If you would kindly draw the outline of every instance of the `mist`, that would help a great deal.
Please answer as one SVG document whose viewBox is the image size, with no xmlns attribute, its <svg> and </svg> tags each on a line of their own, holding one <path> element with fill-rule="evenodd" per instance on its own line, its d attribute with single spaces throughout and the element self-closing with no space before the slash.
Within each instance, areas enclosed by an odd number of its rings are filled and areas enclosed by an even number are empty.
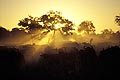
<svg viewBox="0 0 120 80">
<path fill-rule="evenodd" d="M 67 47 L 72 48 L 74 47 L 79 50 L 83 49 L 85 47 L 90 47 L 92 46 L 95 50 L 98 56 L 100 52 L 100 51 L 104 49 L 106 49 L 113 46 L 120 46 L 120 35 L 117 34 L 119 33 L 107 34 L 87 34 L 80 32 L 74 31 L 72 35 L 66 35 L 66 36 L 60 33 L 59 30 L 56 30 L 54 34 L 54 31 L 52 31 L 48 33 L 41 35 L 40 31 L 35 31 L 35 34 L 31 34 L 23 33 L 25 34 L 17 32 L 15 33 L 17 34 L 12 34 L 12 35 L 0 41 L 1 43 L 0 45 L 3 46 L 15 47 L 19 49 L 19 50 L 23 52 L 25 59 L 26 63 L 29 63 L 37 61 L 40 57 L 39 55 L 42 55 L 47 52 L 55 54 L 58 54 L 57 50 L 61 49 L 59 48 Z M 11 33 L 12 32 L 8 33 L 11 34 Z"/>
</svg>

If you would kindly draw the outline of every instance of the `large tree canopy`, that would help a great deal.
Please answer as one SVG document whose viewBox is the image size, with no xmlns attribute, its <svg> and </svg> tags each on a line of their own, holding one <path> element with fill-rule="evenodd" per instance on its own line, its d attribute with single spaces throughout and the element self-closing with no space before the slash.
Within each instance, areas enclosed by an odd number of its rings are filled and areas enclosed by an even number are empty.
<svg viewBox="0 0 120 80">
<path fill-rule="evenodd" d="M 20 19 L 18 25 L 24 27 L 25 27 L 26 30 L 31 31 L 37 29 L 41 29 L 42 27 L 43 26 L 39 24 L 40 20 L 40 18 L 36 17 L 29 16 L 28 18 L 25 18 L 21 20 Z"/>
<path fill-rule="evenodd" d="M 56 31 L 54 30 L 59 30 L 62 34 L 67 35 L 71 34 L 71 30 L 75 30 L 73 29 L 74 25 L 71 20 L 70 22 L 69 20 L 64 18 L 61 14 L 61 12 L 55 11 L 57 12 L 51 11 L 50 11 L 46 14 L 45 14 L 40 17 L 34 17 L 30 16 L 27 18 L 25 18 L 21 20 L 20 21 L 18 24 L 20 26 L 26 27 L 24 28 L 27 29 L 29 31 L 31 31 L 35 29 L 41 30 L 45 29 L 43 30 L 46 30 L 46 32 L 49 32 L 53 30 Z"/>
</svg>

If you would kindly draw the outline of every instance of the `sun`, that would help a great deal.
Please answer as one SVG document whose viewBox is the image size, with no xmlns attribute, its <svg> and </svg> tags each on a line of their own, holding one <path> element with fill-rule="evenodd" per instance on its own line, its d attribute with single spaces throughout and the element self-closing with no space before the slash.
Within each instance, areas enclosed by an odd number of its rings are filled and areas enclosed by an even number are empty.
<svg viewBox="0 0 120 80">
<path fill-rule="evenodd" d="M 60 24 L 56 23 L 58 24 L 55 24 L 55 29 L 59 29 L 60 28 Z"/>
<path fill-rule="evenodd" d="M 64 27 L 64 24 L 58 23 L 54 25 L 56 26 L 54 27 L 56 30 L 62 27 Z"/>
</svg>

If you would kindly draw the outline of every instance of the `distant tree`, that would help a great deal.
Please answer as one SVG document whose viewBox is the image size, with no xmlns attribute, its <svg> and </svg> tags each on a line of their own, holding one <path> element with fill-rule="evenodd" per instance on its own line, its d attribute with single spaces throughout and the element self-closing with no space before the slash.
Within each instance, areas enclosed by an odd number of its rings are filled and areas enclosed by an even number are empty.
<svg viewBox="0 0 120 80">
<path fill-rule="evenodd" d="M 94 33 L 95 32 L 95 28 L 94 24 L 90 21 L 85 21 L 81 22 L 81 23 L 78 28 L 79 33 L 80 32 L 83 31 L 87 33 L 87 34 Z"/>
<path fill-rule="evenodd" d="M 9 31 L 3 27 L 0 26 L 0 31 L 1 35 L 3 33 L 8 33 Z"/>
<path fill-rule="evenodd" d="M 113 34 L 114 32 L 113 33 L 112 29 L 104 29 L 102 32 L 102 34 Z"/>
<path fill-rule="evenodd" d="M 10 35 L 8 30 L 2 27 L 0 27 L 0 40 L 3 40 L 9 37 L 9 35 Z"/>
<path fill-rule="evenodd" d="M 24 34 L 25 33 L 25 29 L 21 28 L 12 28 L 12 29 L 11 33 L 16 34 L 21 33 L 19 34 Z"/>
<path fill-rule="evenodd" d="M 28 34 L 24 31 L 26 30 L 22 28 L 12 28 L 11 32 L 10 32 L 12 39 L 13 37 L 17 39 L 15 40 L 19 39 L 18 40 L 22 37 L 19 36 L 26 36 Z"/>
<path fill-rule="evenodd" d="M 12 28 L 12 32 L 16 32 L 20 31 L 19 28 Z"/>
<path fill-rule="evenodd" d="M 116 16 L 115 17 L 115 21 L 120 27 L 120 15 Z"/>
<path fill-rule="evenodd" d="M 114 31 L 113 33 L 112 29 L 104 29 L 102 32 L 101 30 L 102 34 L 101 35 L 102 37 L 110 40 L 115 38 Z"/>
</svg>

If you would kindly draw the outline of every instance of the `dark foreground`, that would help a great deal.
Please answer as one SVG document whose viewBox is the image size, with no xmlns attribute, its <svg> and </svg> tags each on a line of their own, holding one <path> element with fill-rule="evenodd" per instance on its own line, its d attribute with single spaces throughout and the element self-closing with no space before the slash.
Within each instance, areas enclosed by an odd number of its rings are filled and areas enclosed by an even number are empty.
<svg viewBox="0 0 120 80">
<path fill-rule="evenodd" d="M 86 47 L 82 49 L 79 50 L 73 47 L 72 48 L 68 47 L 64 47 L 59 49 L 51 49 L 49 46 L 48 48 L 41 56 L 39 52 L 37 52 L 37 56 L 39 56 L 37 60 L 38 61 L 32 61 L 28 63 L 27 64 L 25 57 L 26 57 L 24 54 L 25 50 L 21 50 L 17 48 L 13 48 L 2 46 L 0 48 L 0 74 L 1 78 L 0 80 L 6 80 L 4 79 L 13 80 L 13 79 L 20 80 L 61 80 L 84 80 L 105 80 L 103 79 L 110 80 L 108 79 L 119 77 L 120 59 L 120 48 L 116 46 L 108 48 L 104 50 L 104 49 L 101 51 L 99 56 L 97 56 L 95 50 L 91 47 Z M 29 51 L 28 54 L 30 54 L 33 52 Z M 54 54 L 55 52 L 56 50 L 56 54 Z"/>
</svg>

